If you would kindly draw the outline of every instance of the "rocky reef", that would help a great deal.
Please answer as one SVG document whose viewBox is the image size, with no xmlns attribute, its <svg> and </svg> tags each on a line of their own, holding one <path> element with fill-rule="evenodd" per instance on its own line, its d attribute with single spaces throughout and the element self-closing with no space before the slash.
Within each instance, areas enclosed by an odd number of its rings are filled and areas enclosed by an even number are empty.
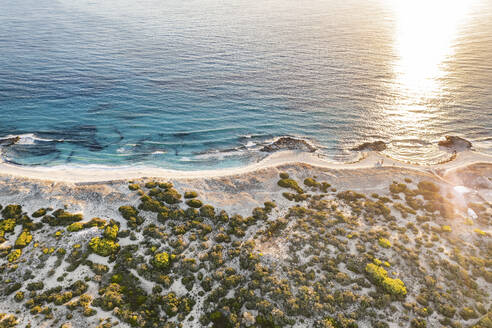
<svg viewBox="0 0 492 328">
<path fill-rule="evenodd" d="M 438 141 L 438 145 L 441 147 L 447 148 L 451 150 L 460 151 L 464 150 L 469 149 L 472 147 L 472 143 L 469 141 L 463 138 L 456 136 L 445 136 L 445 140 Z"/>
<path fill-rule="evenodd" d="M 298 150 L 310 152 L 316 152 L 316 147 L 315 147 L 305 140 L 291 137 L 280 137 L 272 143 L 261 148 L 260 151 L 265 152 L 272 152 L 284 150 Z"/>
<path fill-rule="evenodd" d="M 353 151 L 384 151 L 387 147 L 386 143 L 382 141 L 375 141 L 373 142 L 366 142 L 359 145 L 351 149 Z"/>
<path fill-rule="evenodd" d="M 5 147 L 7 147 L 16 144 L 20 139 L 20 137 L 18 136 L 14 137 L 9 137 L 1 139 L 0 140 L 0 146 Z"/>
</svg>

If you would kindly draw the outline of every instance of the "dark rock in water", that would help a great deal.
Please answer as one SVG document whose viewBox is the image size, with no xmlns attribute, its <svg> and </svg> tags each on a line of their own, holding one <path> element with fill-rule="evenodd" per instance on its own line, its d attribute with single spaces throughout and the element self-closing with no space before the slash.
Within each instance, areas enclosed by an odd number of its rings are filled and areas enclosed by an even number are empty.
<svg viewBox="0 0 492 328">
<path fill-rule="evenodd" d="M 17 143 L 20 139 L 20 137 L 18 136 L 9 138 L 1 139 L 0 140 L 0 146 L 5 147 L 11 146 Z"/>
<path fill-rule="evenodd" d="M 281 137 L 272 143 L 261 148 L 260 151 L 267 152 L 273 152 L 283 150 L 299 150 L 303 151 L 312 152 L 316 151 L 316 148 L 306 141 L 305 140 L 289 137 Z"/>
<path fill-rule="evenodd" d="M 373 142 L 366 142 L 358 146 L 351 149 L 353 151 L 384 151 L 387 147 L 386 143 L 382 141 L 375 141 Z"/>
<path fill-rule="evenodd" d="M 442 140 L 438 142 L 439 146 L 454 150 L 462 150 L 469 149 L 472 147 L 472 143 L 467 140 L 457 136 L 445 136 L 445 140 Z"/>
</svg>

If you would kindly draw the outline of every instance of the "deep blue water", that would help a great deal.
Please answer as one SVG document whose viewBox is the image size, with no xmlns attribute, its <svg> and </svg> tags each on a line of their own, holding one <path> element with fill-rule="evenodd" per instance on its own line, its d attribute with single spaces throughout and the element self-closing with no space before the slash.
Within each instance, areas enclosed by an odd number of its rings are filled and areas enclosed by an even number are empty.
<svg viewBox="0 0 492 328">
<path fill-rule="evenodd" d="M 390 143 L 386 154 L 401 159 L 422 162 L 436 162 L 450 155 L 435 145 L 445 134 L 458 135 L 470 140 L 479 151 L 492 154 L 492 1 L 464 1 L 461 7 L 438 0 L 432 9 L 419 0 L 408 8 L 404 1 L 267 0 L 254 2 L 242 0 L 96 1 L 0 0 L 0 137 L 21 135 L 21 142 L 3 149 L 3 157 L 19 164 L 56 165 L 148 165 L 181 169 L 201 169 L 243 165 L 267 155 L 257 150 L 276 137 L 288 135 L 308 139 L 319 148 L 319 155 L 344 162 L 358 156 L 349 149 L 362 142 L 380 140 Z"/>
</svg>

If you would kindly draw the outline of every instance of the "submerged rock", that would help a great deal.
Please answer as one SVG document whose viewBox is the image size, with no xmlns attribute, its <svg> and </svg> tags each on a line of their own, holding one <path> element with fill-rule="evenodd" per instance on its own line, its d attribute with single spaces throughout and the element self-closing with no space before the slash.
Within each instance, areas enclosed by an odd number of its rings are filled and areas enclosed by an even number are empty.
<svg viewBox="0 0 492 328">
<path fill-rule="evenodd" d="M 281 137 L 272 143 L 261 148 L 260 151 L 265 152 L 273 152 L 283 150 L 300 150 L 302 151 L 313 152 L 317 149 L 305 140 L 291 137 Z"/>
<path fill-rule="evenodd" d="M 465 139 L 457 136 L 445 136 L 445 140 L 442 140 L 438 142 L 439 147 L 443 147 L 454 150 L 464 150 L 469 149 L 472 147 L 472 143 Z"/>
<path fill-rule="evenodd" d="M 372 142 L 366 142 L 362 144 L 351 149 L 353 151 L 382 151 L 386 149 L 387 147 L 386 143 L 382 141 L 376 141 Z"/>
</svg>

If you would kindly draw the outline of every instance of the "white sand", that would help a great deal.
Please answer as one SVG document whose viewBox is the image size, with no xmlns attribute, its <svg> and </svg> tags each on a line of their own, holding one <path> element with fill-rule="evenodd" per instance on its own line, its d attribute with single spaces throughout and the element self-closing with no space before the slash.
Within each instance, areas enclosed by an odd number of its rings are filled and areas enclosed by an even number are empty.
<svg viewBox="0 0 492 328">
<path fill-rule="evenodd" d="M 433 173 L 437 170 L 446 172 L 457 168 L 476 163 L 492 163 L 492 156 L 472 151 L 466 151 L 458 153 L 457 157 L 452 161 L 441 164 L 424 166 L 401 162 L 384 156 L 376 152 L 369 152 L 365 158 L 355 163 L 337 163 L 328 161 L 314 154 L 291 151 L 276 152 L 257 163 L 237 168 L 232 168 L 212 170 L 184 171 L 145 167 L 98 167 L 94 166 L 84 167 L 67 167 L 63 166 L 47 167 L 31 167 L 21 166 L 5 163 L 0 163 L 0 175 L 41 180 L 75 183 L 99 182 L 145 178 L 189 179 L 231 176 L 253 172 L 261 169 L 275 167 L 286 164 L 304 163 L 317 167 L 332 169 L 356 169 L 377 167 L 380 160 L 384 160 L 383 166 L 405 168 Z"/>
</svg>

